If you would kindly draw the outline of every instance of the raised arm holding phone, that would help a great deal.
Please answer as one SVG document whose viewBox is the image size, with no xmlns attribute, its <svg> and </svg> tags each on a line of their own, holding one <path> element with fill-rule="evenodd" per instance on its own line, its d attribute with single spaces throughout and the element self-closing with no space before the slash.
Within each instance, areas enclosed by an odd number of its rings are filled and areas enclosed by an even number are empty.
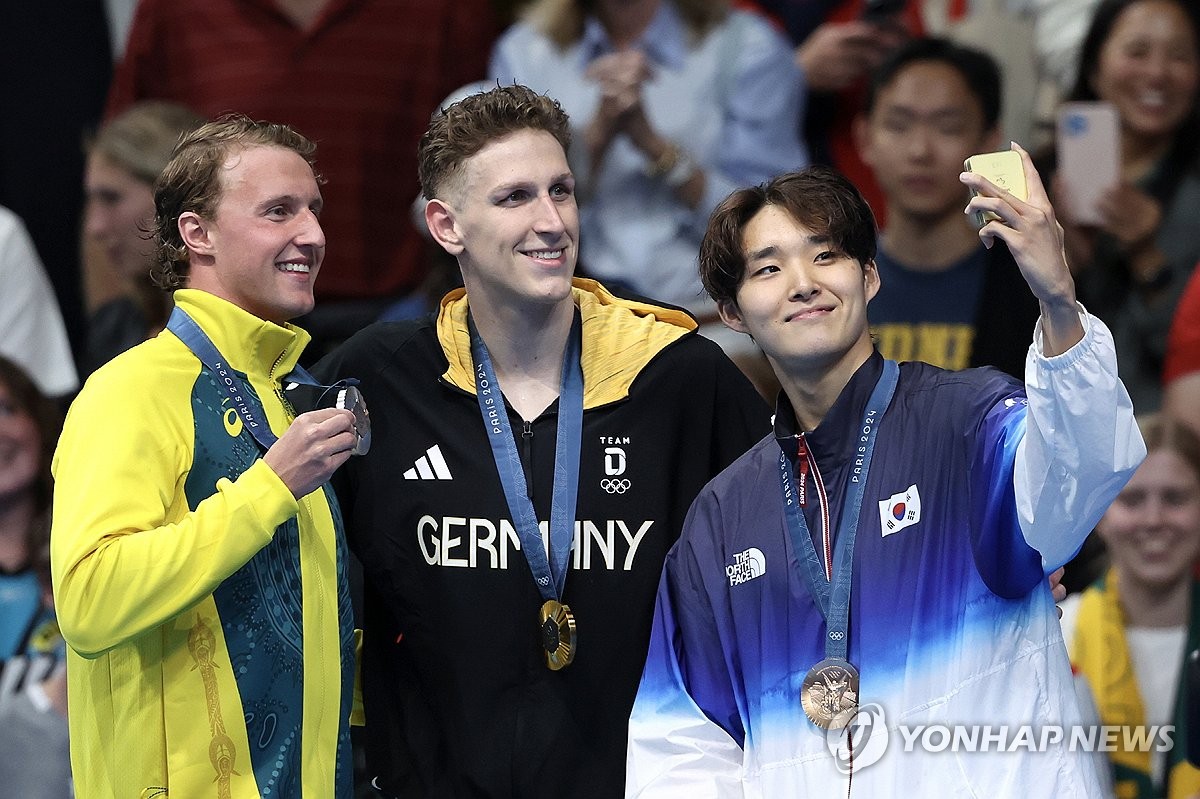
<svg viewBox="0 0 1200 799">
<path fill-rule="evenodd" d="M 689 791 L 720 797 L 860 794 L 928 796 L 943 793 L 1037 797 L 1098 796 L 1099 778 L 1088 755 L 1049 743 L 1034 751 L 951 753 L 887 739 L 900 726 L 945 725 L 948 732 L 985 724 L 1010 729 L 1079 723 L 1073 683 L 1045 576 L 1070 558 L 1145 454 L 1127 394 L 1117 378 L 1111 334 L 1077 304 L 1054 211 L 1026 153 L 1017 146 L 1030 198 L 1023 202 L 978 174 L 962 173 L 961 181 L 975 193 L 964 211 L 995 214 L 978 233 L 988 245 L 1008 247 L 1042 310 L 1028 355 L 1024 385 L 989 368 L 949 372 L 920 363 L 887 361 L 873 348 L 866 309 L 879 290 L 873 217 L 860 193 L 842 177 L 821 169 L 789 174 L 731 195 L 713 215 L 700 257 L 702 275 L 728 326 L 748 334 L 762 347 L 783 385 L 772 436 L 762 441 L 706 487 L 693 505 L 679 543 L 666 559 L 648 660 L 630 722 L 629 796 L 675 797 Z"/>
</svg>

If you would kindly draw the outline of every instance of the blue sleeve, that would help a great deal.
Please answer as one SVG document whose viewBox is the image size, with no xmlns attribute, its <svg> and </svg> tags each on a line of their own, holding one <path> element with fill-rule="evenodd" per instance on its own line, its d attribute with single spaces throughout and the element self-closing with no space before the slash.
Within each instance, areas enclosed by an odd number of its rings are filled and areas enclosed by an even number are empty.
<svg viewBox="0 0 1200 799">
<path fill-rule="evenodd" d="M 975 434 L 973 447 L 974 457 L 970 475 L 972 548 L 977 569 L 990 590 L 1000 596 L 1013 599 L 1025 596 L 1044 576 L 1041 555 L 1026 542 L 1017 513 L 1013 476 L 1018 448 L 1025 435 L 1027 400 L 1015 384 L 1010 394 L 996 400 L 986 412 Z"/>
<path fill-rule="evenodd" d="M 1001 383 L 981 385 L 974 393 L 986 404 L 974 436 L 971 480 L 974 553 L 977 567 L 992 592 L 1010 598 L 1024 595 L 1046 574 L 1070 560 L 1146 453 L 1134 419 L 1132 404 L 1118 376 L 1111 332 L 1098 319 L 1082 313 L 1085 336 L 1064 354 L 1046 358 L 1040 352 L 1040 320 L 1034 334 L 1035 345 L 1027 357 L 1024 391 Z M 980 369 L 986 380 L 1003 381 L 1001 374 Z"/>
</svg>

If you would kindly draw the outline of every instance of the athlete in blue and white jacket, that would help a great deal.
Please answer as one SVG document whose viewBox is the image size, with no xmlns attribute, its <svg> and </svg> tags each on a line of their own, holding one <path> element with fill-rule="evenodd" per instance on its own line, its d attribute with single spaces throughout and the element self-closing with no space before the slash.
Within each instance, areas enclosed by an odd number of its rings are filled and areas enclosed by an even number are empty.
<svg viewBox="0 0 1200 799">
<path fill-rule="evenodd" d="M 627 796 L 792 797 L 806 796 L 1089 797 L 1100 795 L 1093 759 L 1072 736 L 1079 722 L 1070 670 L 1045 576 L 1070 558 L 1145 454 L 1127 393 L 1117 377 L 1112 337 L 1102 323 L 1079 309 L 1061 249 L 1061 233 L 1036 173 L 1022 150 L 1031 200 L 1023 203 L 975 174 L 962 179 L 980 193 L 967 208 L 999 214 L 980 231 L 986 243 L 1008 245 L 1043 310 L 1027 360 L 1025 386 L 991 368 L 950 373 L 918 362 L 903 364 L 887 410 L 867 415 L 868 397 L 890 368 L 872 347 L 865 306 L 878 290 L 871 211 L 850 183 L 826 170 L 805 170 L 732 195 L 714 214 L 701 253 L 701 271 L 727 325 L 755 337 L 782 382 L 774 432 L 707 485 L 692 506 L 681 539 L 669 554 L 660 587 L 649 656 L 630 722 Z M 861 673 L 856 726 L 831 734 L 809 721 L 801 704 L 802 682 L 810 668 L 827 657 L 827 623 L 815 600 L 787 522 L 784 497 L 802 512 L 825 587 L 836 586 L 842 517 L 857 507 L 848 610 L 848 661 Z M 861 503 L 846 501 L 861 483 Z M 874 430 L 873 455 L 862 452 Z"/>
</svg>

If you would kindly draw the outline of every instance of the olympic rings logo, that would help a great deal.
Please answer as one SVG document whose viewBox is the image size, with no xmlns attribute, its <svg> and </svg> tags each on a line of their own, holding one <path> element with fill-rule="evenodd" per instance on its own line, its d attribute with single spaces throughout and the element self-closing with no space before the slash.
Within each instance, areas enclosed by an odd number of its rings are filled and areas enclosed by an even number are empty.
<svg viewBox="0 0 1200 799">
<path fill-rule="evenodd" d="M 631 488 L 631 481 L 626 478 L 619 479 L 605 478 L 600 481 L 600 487 L 604 490 L 611 494 L 623 494 Z"/>
</svg>

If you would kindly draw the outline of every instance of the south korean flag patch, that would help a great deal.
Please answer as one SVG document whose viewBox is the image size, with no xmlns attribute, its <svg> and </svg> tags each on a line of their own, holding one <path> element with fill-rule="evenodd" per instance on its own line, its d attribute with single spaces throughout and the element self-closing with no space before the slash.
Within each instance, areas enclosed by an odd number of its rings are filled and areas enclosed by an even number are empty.
<svg viewBox="0 0 1200 799">
<path fill-rule="evenodd" d="M 894 494 L 889 498 L 878 502 L 882 536 L 884 537 L 900 531 L 919 522 L 921 515 L 921 501 L 917 486 L 913 484 L 906 491 Z"/>
</svg>

